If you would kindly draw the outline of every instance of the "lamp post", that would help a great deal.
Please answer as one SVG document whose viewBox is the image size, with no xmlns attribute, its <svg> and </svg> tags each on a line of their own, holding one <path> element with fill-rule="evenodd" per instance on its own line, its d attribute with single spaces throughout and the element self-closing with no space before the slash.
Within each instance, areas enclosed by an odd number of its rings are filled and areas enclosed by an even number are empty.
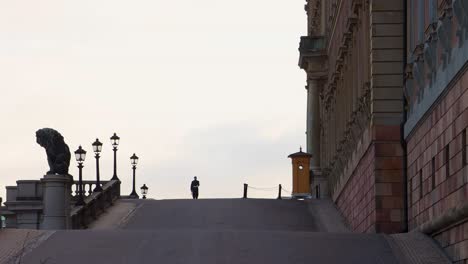
<svg viewBox="0 0 468 264">
<path fill-rule="evenodd" d="M 135 190 L 135 180 L 136 166 L 138 163 L 139 158 L 134 154 L 130 157 L 133 171 L 133 186 L 132 191 L 129 197 L 131 198 L 138 199 L 139 199 L 139 197 Z"/>
<path fill-rule="evenodd" d="M 79 147 L 74 153 L 75 153 L 75 157 L 78 164 L 79 171 L 79 175 L 78 194 L 78 199 L 76 203 L 77 206 L 80 206 L 86 204 L 84 203 L 83 190 L 82 173 L 83 163 L 85 159 L 86 155 L 86 151 L 80 146 Z"/>
<path fill-rule="evenodd" d="M 119 143 L 120 137 L 117 136 L 115 132 L 114 135 L 110 138 L 112 146 L 113 146 L 114 156 L 114 171 L 113 176 L 111 179 L 111 180 L 115 180 L 120 181 L 117 175 L 117 151 Z"/>
<path fill-rule="evenodd" d="M 146 199 L 146 196 L 148 192 L 148 188 L 145 183 L 140 189 L 141 189 L 142 197 L 142 199 Z"/>
<path fill-rule="evenodd" d="M 102 144 L 97 138 L 96 141 L 92 144 L 93 148 L 94 153 L 95 151 L 96 165 L 96 186 L 94 190 L 92 191 L 97 192 L 101 192 L 102 190 L 100 180 L 99 163 L 100 153 L 102 150 Z"/>
</svg>

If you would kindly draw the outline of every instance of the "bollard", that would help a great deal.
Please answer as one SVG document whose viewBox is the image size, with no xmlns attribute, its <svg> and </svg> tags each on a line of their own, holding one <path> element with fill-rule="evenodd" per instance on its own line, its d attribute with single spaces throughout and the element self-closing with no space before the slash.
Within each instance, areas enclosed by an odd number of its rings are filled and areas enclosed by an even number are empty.
<svg viewBox="0 0 468 264">
<path fill-rule="evenodd" d="M 247 198 L 247 194 L 248 184 L 245 184 L 244 182 L 244 187 L 243 198 L 246 199 Z"/>
<path fill-rule="evenodd" d="M 282 199 L 281 194 L 282 189 L 282 185 L 280 183 L 279 185 L 278 195 L 277 199 Z"/>
<path fill-rule="evenodd" d="M 319 184 L 317 185 L 316 186 L 316 199 L 320 199 L 320 184 Z"/>
</svg>

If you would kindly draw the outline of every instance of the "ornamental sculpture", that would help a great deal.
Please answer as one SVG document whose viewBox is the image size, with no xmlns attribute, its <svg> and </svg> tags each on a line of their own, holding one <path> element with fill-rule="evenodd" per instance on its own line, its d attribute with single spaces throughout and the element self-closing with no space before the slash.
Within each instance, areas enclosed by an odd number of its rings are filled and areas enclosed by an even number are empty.
<svg viewBox="0 0 468 264">
<path fill-rule="evenodd" d="M 459 47 L 463 46 L 464 41 L 468 36 L 468 0 L 454 0 L 452 3 L 453 8 L 453 12 L 458 21 L 459 27 L 457 33 L 458 38 L 459 36 Z"/>
<path fill-rule="evenodd" d="M 441 44 L 442 49 L 442 53 L 441 57 L 443 62 L 443 69 L 445 69 L 450 62 L 451 60 L 451 56 L 452 46 L 451 42 L 452 36 L 452 20 L 450 15 L 444 13 L 444 15 L 439 19 L 436 31 L 437 31 L 438 38 Z"/>
<path fill-rule="evenodd" d="M 70 153 L 69 148 L 65 142 L 63 137 L 60 133 L 53 129 L 49 128 L 43 128 L 36 132 L 36 142 L 46 150 L 47 158 L 50 169 L 46 174 L 61 174 L 63 175 L 68 174 L 69 165 L 71 156 Z"/>
</svg>

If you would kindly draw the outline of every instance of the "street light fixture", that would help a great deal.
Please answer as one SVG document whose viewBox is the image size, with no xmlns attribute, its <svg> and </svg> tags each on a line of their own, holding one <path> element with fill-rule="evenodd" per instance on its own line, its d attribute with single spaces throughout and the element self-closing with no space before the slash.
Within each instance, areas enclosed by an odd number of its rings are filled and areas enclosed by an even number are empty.
<svg viewBox="0 0 468 264">
<path fill-rule="evenodd" d="M 140 189 L 141 189 L 142 197 L 142 199 L 146 199 L 146 196 L 148 192 L 148 188 L 145 183 Z"/>
<path fill-rule="evenodd" d="M 76 203 L 77 206 L 81 206 L 85 204 L 84 202 L 83 191 L 82 171 L 83 166 L 83 162 L 85 161 L 86 156 L 86 152 L 80 145 L 79 148 L 73 153 L 75 153 L 75 157 L 78 164 L 79 172 L 78 194 L 78 199 Z"/>
<path fill-rule="evenodd" d="M 121 138 L 117 136 L 115 132 L 114 135 L 110 138 L 112 146 L 113 146 L 114 156 L 114 171 L 113 176 L 111 179 L 111 180 L 115 180 L 120 181 L 117 175 L 117 151 L 120 139 Z"/>
<path fill-rule="evenodd" d="M 97 178 L 96 182 L 96 186 L 94 190 L 94 192 L 98 192 L 102 191 L 100 180 L 99 163 L 100 153 L 102 150 L 102 144 L 97 138 L 96 141 L 92 144 L 94 153 L 95 153 L 96 163 L 96 178 Z"/>
<path fill-rule="evenodd" d="M 134 154 L 130 157 L 133 171 L 133 188 L 131 193 L 129 197 L 131 198 L 138 199 L 139 199 L 139 197 L 135 190 L 135 182 L 136 166 L 138 163 L 139 158 Z"/>
</svg>

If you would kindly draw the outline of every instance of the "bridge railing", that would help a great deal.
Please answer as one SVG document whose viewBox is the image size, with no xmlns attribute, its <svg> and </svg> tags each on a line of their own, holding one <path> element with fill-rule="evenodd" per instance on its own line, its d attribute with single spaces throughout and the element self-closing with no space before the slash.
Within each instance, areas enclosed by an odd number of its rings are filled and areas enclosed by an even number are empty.
<svg viewBox="0 0 468 264">
<path fill-rule="evenodd" d="M 71 217 L 71 225 L 72 229 L 82 229 L 87 228 L 89 224 L 95 220 L 120 197 L 120 186 L 121 182 L 117 180 L 113 180 L 105 182 L 102 187 L 104 189 L 100 192 L 94 192 L 85 197 L 84 202 L 86 203 L 82 206 L 76 206 L 72 208 Z M 93 183 L 91 183 L 85 183 L 89 185 Z M 75 194 L 77 195 L 77 191 Z"/>
</svg>

